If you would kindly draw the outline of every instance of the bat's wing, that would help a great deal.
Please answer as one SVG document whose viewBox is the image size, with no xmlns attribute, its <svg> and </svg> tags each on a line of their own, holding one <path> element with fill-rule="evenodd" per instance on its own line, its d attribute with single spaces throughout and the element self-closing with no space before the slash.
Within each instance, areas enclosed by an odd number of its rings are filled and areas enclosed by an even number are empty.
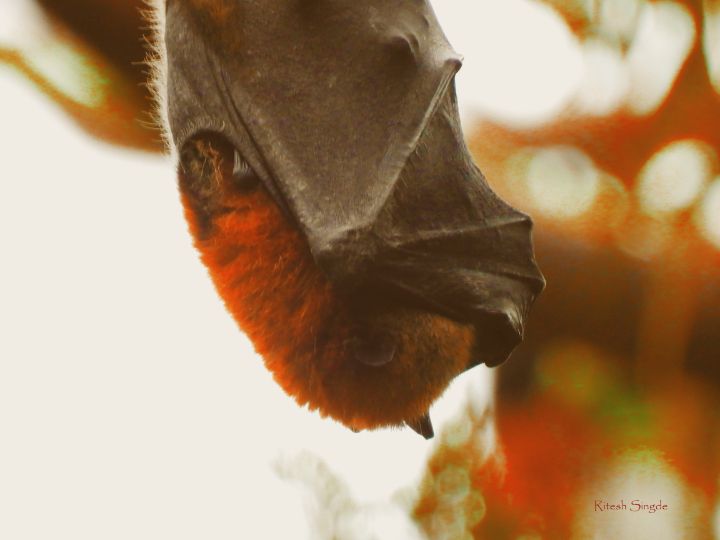
<svg viewBox="0 0 720 540">
<path fill-rule="evenodd" d="M 452 79 L 462 63 L 443 34 L 426 0 L 249 0 L 218 3 L 226 8 L 209 15 L 196 10 L 194 2 L 169 1 L 167 23 L 169 112 L 171 128 L 177 147 L 199 130 L 221 131 L 233 142 L 306 237 L 316 261 L 332 280 L 347 289 L 387 285 L 454 317 L 476 322 L 487 348 L 479 353 L 488 365 L 502 361 L 520 339 L 527 310 L 544 283 L 532 257 L 529 219 L 495 197 L 468 155 L 460 129 Z M 208 36 L 204 18 L 213 17 L 218 36 Z"/>
<path fill-rule="evenodd" d="M 491 190 L 469 155 L 460 128 L 454 91 L 451 87 L 427 126 L 416 151 L 410 158 L 400 179 L 374 225 L 373 232 L 378 248 L 369 273 L 376 279 L 425 302 L 455 318 L 476 322 L 479 339 L 479 359 L 490 366 L 502 362 L 522 338 L 525 321 L 532 303 L 545 284 L 533 257 L 530 219 L 500 200 Z"/>
</svg>

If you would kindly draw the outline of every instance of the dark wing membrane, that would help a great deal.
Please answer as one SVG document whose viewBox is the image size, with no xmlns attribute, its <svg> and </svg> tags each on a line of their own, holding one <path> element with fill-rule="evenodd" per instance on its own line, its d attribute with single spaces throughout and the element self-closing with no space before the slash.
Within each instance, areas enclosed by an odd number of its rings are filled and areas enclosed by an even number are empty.
<svg viewBox="0 0 720 540">
<path fill-rule="evenodd" d="M 222 42 L 203 39 L 200 16 L 188 2 L 170 3 L 167 16 L 171 126 L 178 146 L 189 134 L 185 126 L 218 130 L 217 117 L 225 121 L 220 126 L 296 220 L 316 254 L 367 232 L 391 191 L 461 61 L 446 40 L 426 0 L 247 0 L 234 3 L 221 31 L 235 36 Z"/>
</svg>

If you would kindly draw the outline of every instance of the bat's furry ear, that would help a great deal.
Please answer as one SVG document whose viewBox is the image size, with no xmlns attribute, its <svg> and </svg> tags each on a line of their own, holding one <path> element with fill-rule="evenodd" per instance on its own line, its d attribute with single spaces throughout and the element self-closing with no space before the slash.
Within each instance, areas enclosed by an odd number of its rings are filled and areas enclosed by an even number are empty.
<svg viewBox="0 0 720 540">
<path fill-rule="evenodd" d="M 406 421 L 406 425 L 412 429 L 417 433 L 423 437 L 428 440 L 434 438 L 434 431 L 430 417 L 428 412 L 426 414 L 419 418 L 412 421 Z"/>
</svg>

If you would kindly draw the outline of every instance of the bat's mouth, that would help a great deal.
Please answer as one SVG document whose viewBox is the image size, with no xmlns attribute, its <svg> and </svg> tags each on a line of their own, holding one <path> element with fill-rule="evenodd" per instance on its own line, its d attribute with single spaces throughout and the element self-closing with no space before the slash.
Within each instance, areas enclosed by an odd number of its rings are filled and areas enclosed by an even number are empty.
<svg viewBox="0 0 720 540">
<path fill-rule="evenodd" d="M 301 232 L 280 210 L 256 174 L 229 140 L 215 133 L 203 133 L 190 139 L 180 151 L 179 184 L 191 230 L 196 244 L 220 294 L 242 330 L 246 332 L 280 384 L 301 403 L 309 405 L 357 430 L 405 423 L 427 438 L 433 434 L 427 410 L 455 376 L 478 362 L 473 356 L 475 328 L 408 302 L 390 290 L 366 288 L 349 292 L 334 285 L 318 267 Z"/>
</svg>

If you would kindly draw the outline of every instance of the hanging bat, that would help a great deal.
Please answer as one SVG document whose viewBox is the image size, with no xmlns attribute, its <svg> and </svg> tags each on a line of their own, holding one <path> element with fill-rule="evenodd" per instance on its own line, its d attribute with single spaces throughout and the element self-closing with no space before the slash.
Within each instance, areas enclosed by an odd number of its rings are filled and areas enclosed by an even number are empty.
<svg viewBox="0 0 720 540">
<path fill-rule="evenodd" d="M 521 339 L 529 308 L 545 284 L 533 258 L 530 219 L 495 196 L 467 151 L 460 125 L 453 79 L 462 61 L 449 45 L 427 0 L 168 0 L 157 6 L 161 29 L 158 81 L 171 142 L 179 157 L 179 187 L 191 235 L 222 299 L 284 390 L 299 402 L 356 430 L 406 424 L 428 439 L 434 434 L 428 410 L 455 376 L 480 363 L 493 367 L 505 360 Z"/>
</svg>

